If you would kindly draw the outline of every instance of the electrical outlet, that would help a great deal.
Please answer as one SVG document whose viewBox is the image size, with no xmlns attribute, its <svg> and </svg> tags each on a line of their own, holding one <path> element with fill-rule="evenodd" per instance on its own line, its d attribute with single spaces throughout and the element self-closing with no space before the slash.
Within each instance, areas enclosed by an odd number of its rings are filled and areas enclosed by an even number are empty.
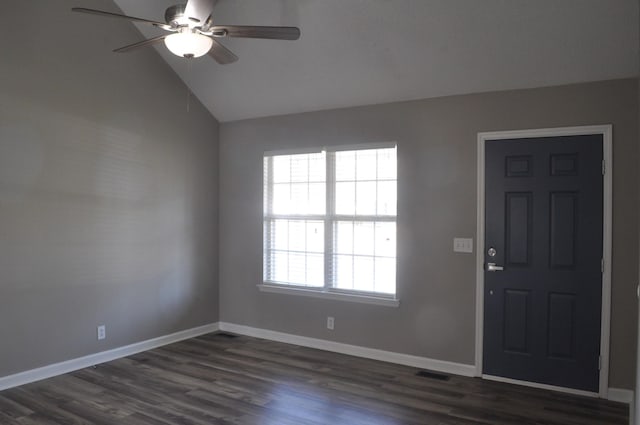
<svg viewBox="0 0 640 425">
<path fill-rule="evenodd" d="M 106 326 L 104 325 L 99 325 L 97 328 L 97 338 L 98 340 L 102 340 L 106 338 Z"/>
<path fill-rule="evenodd" d="M 327 316 L 327 329 L 332 330 L 334 329 L 334 326 L 335 322 L 334 317 L 329 316 L 328 318 Z"/>
</svg>

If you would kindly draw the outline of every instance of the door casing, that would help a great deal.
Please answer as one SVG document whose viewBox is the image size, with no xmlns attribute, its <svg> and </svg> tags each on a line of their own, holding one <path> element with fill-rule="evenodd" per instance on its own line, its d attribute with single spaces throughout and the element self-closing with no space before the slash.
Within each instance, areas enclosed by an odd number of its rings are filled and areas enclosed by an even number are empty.
<svg viewBox="0 0 640 425">
<path fill-rule="evenodd" d="M 576 394 L 607 398 L 608 391 L 610 337 L 611 301 L 612 210 L 612 174 L 613 169 L 612 140 L 612 125 L 568 127 L 478 133 L 477 178 L 477 226 L 476 249 L 476 327 L 475 360 L 476 376 L 494 380 L 516 383 L 524 385 L 561 391 Z M 599 378 L 599 392 L 595 393 L 579 390 L 548 385 L 483 375 L 483 347 L 484 295 L 485 193 L 485 145 L 487 140 L 554 137 L 561 136 L 584 135 L 599 134 L 603 136 L 603 156 L 605 167 L 605 172 L 603 178 L 603 249 L 604 269 L 602 276 L 602 298 L 600 352 L 601 364 Z"/>
</svg>

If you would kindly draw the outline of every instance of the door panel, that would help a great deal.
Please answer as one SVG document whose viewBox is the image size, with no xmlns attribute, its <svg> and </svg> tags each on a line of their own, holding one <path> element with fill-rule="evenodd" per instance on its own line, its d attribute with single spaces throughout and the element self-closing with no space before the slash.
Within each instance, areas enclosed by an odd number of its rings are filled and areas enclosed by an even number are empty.
<svg viewBox="0 0 640 425">
<path fill-rule="evenodd" d="M 550 293 L 548 305 L 547 338 L 549 347 L 547 355 L 550 357 L 562 359 L 575 359 L 575 350 L 574 352 L 576 329 L 575 311 L 576 295 L 574 294 Z"/>
<path fill-rule="evenodd" d="M 484 374 L 597 392 L 599 375 L 600 325 L 602 280 L 601 263 L 603 248 L 603 210 L 602 135 L 589 135 L 507 140 L 486 140 L 485 195 L 485 262 L 505 266 L 503 271 L 485 271 L 484 342 Z M 489 255 L 490 247 L 495 250 L 494 256 Z"/>
<path fill-rule="evenodd" d="M 529 265 L 532 217 L 531 211 L 532 201 L 532 195 L 530 191 L 525 193 L 506 193 L 506 214 L 505 218 L 506 222 L 506 263 L 510 266 L 516 266 L 525 267 Z"/>
<path fill-rule="evenodd" d="M 575 269 L 575 256 L 578 192 L 552 192 L 550 204 L 550 237 L 549 242 L 550 262 L 550 266 L 555 269 L 565 268 L 566 269 Z"/>
<path fill-rule="evenodd" d="M 530 291 L 508 289 L 505 290 L 504 321 L 504 351 L 515 353 L 526 354 L 530 353 L 528 346 L 528 333 L 527 331 L 530 320 Z"/>
</svg>

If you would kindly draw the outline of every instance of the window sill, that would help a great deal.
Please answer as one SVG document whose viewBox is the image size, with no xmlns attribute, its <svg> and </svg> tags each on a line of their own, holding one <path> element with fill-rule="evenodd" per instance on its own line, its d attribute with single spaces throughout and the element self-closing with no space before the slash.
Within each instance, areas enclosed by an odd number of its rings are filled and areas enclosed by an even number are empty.
<svg viewBox="0 0 640 425">
<path fill-rule="evenodd" d="M 380 297 L 368 295 L 329 291 L 321 289 L 311 289 L 296 287 L 289 287 L 282 285 L 265 283 L 257 285 L 260 291 L 264 292 L 311 297 L 318 298 L 376 305 L 391 307 L 399 307 L 400 300 L 393 298 Z"/>
</svg>

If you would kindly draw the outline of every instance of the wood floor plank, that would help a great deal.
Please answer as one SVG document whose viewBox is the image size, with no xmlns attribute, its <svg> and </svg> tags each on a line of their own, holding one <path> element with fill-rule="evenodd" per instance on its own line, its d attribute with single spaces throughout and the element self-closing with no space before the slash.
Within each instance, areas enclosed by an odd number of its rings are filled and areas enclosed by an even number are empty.
<svg viewBox="0 0 640 425">
<path fill-rule="evenodd" d="M 61 376 L 0 392 L 0 423 L 10 425 L 263 425 L 628 425 L 628 407 L 620 403 L 459 376 L 449 376 L 442 380 L 416 376 L 418 369 L 249 337 L 209 334 Z"/>
<path fill-rule="evenodd" d="M 0 393 L 0 411 L 4 418 L 8 418 L 17 419 L 30 415 L 34 413 L 31 409 L 3 396 Z"/>
</svg>

